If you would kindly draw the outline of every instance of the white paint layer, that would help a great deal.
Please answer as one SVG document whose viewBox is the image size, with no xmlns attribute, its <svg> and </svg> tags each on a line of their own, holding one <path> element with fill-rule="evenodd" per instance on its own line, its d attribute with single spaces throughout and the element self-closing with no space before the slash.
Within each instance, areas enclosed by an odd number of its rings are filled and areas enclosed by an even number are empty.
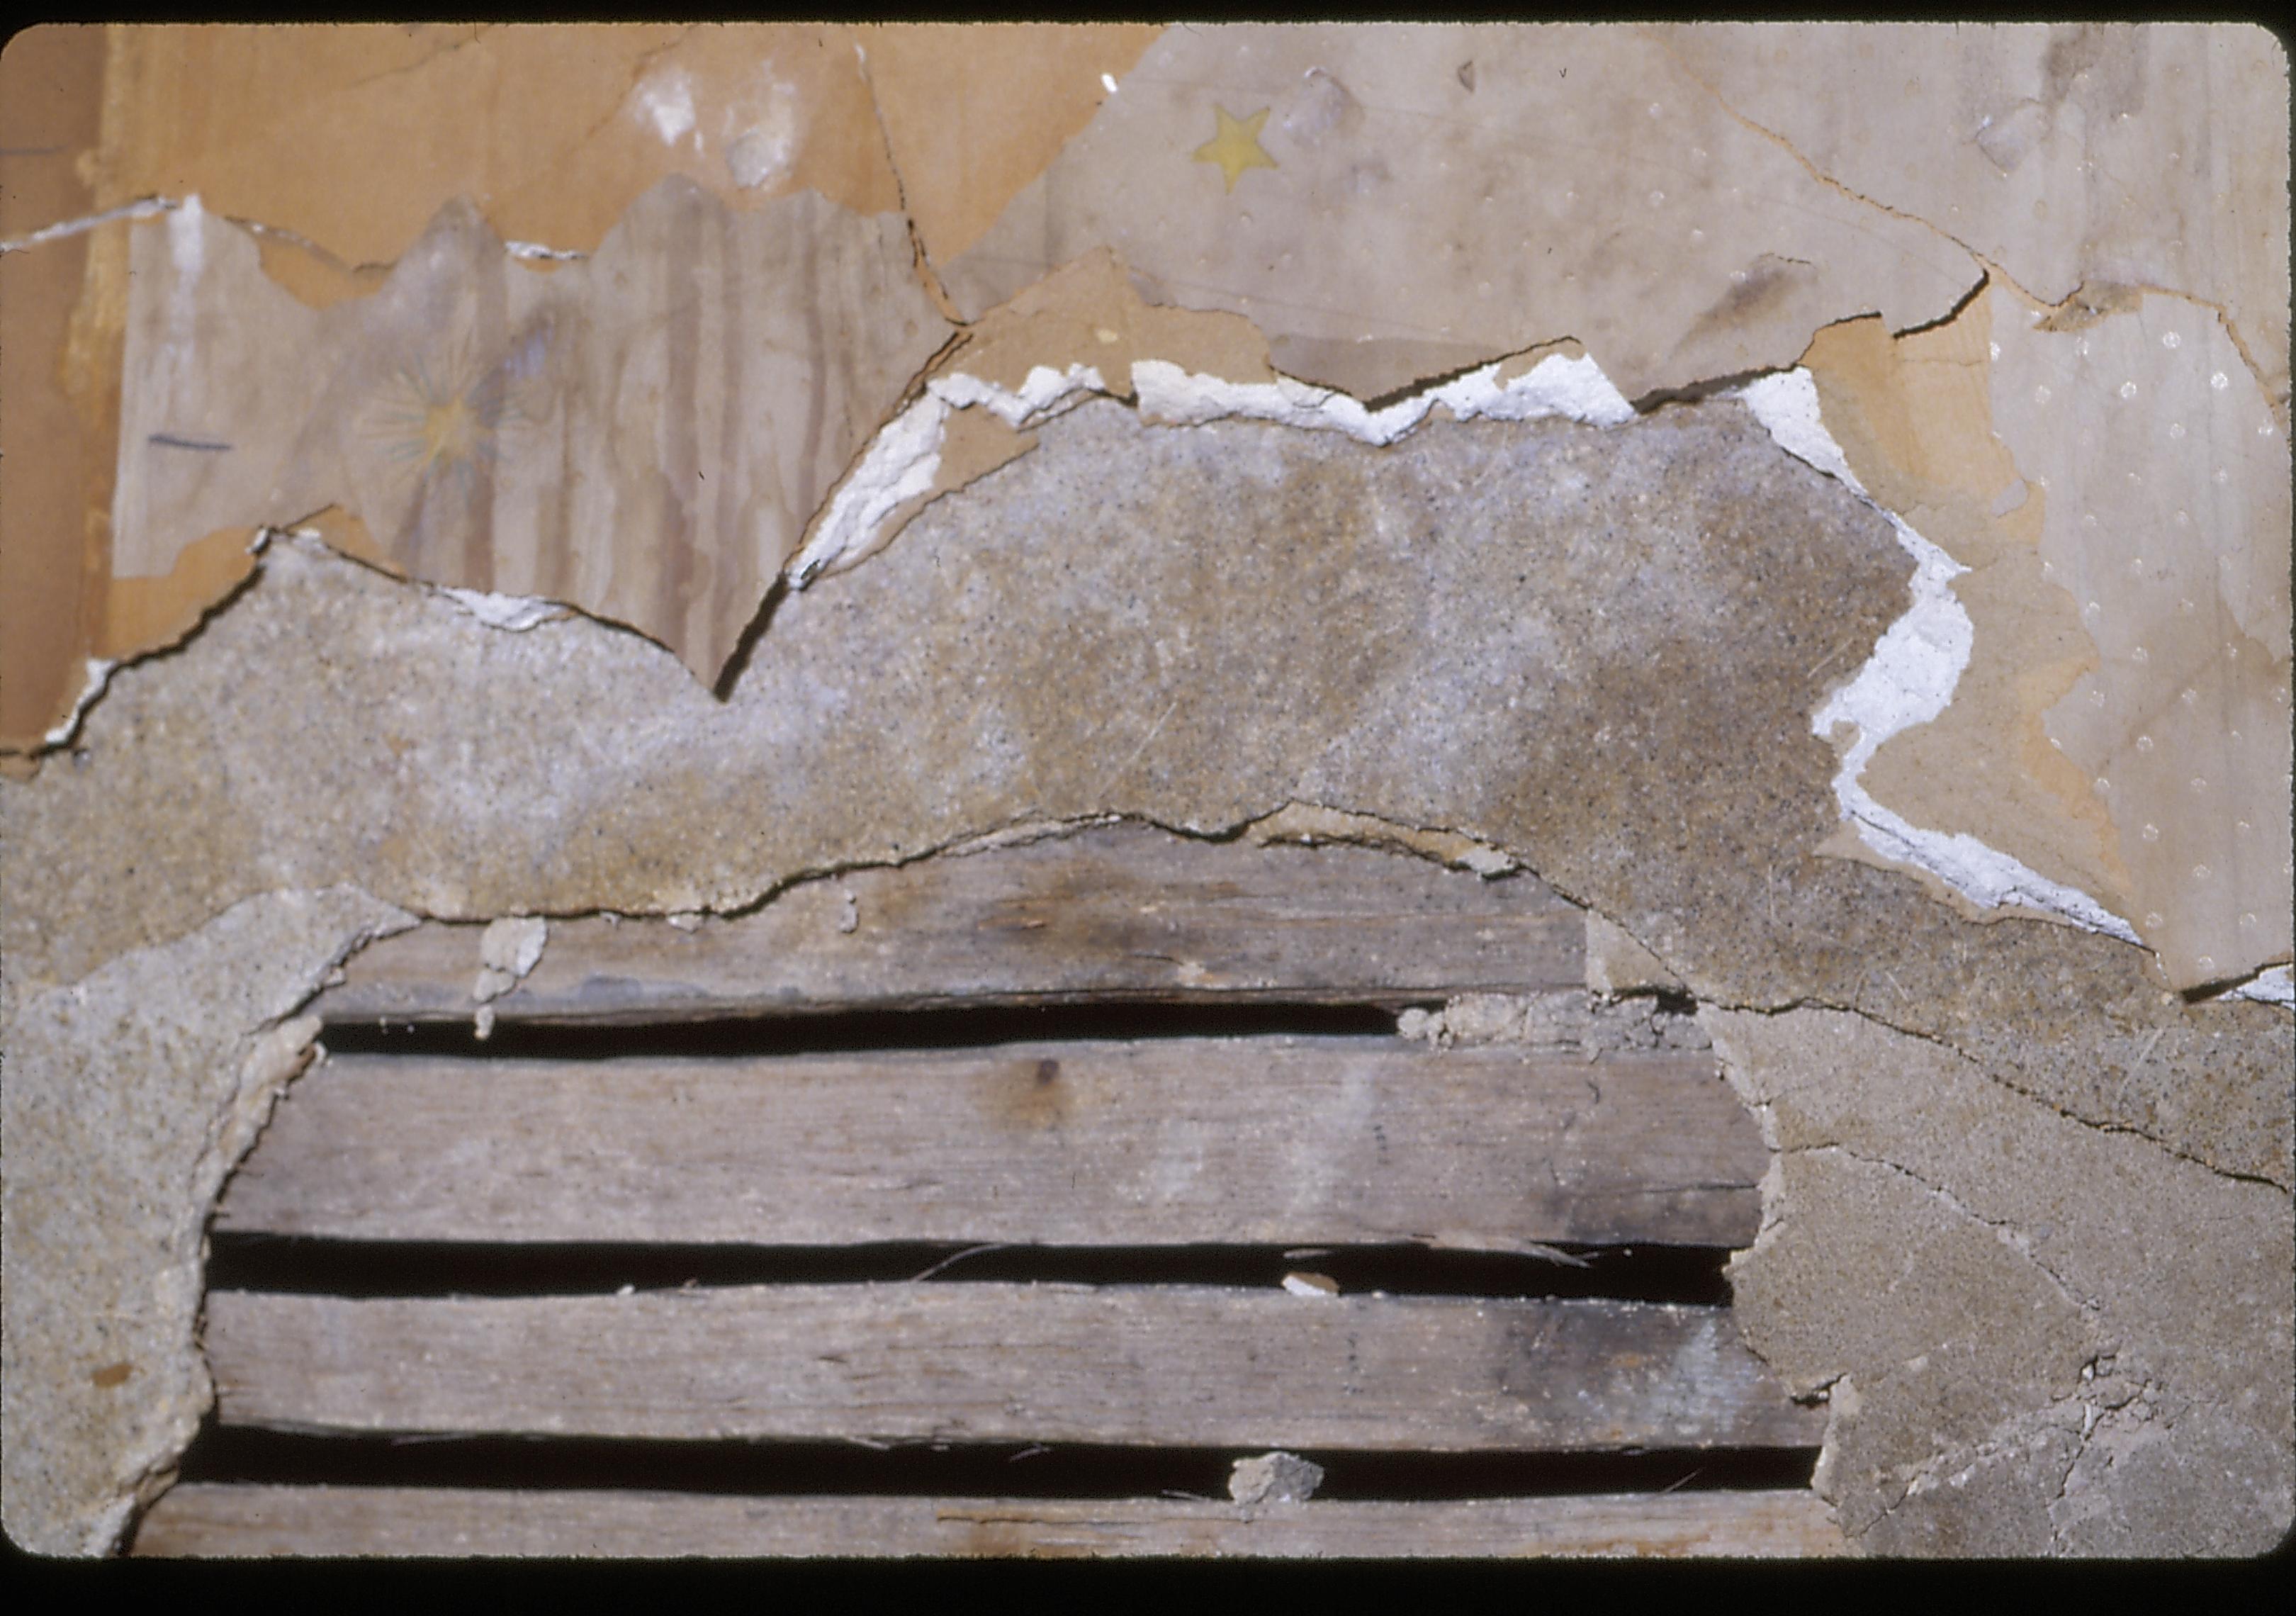
<svg viewBox="0 0 2296 1616">
<path fill-rule="evenodd" d="M 2049 879 L 1971 835 L 1922 829 L 1878 802 L 1861 784 L 1861 773 L 1882 743 L 1898 733 L 1934 719 L 1948 705 L 1972 650 L 1973 625 L 1951 589 L 1951 579 L 1967 570 L 1867 494 L 1823 423 L 1814 381 L 1805 368 L 1758 378 L 1735 392 L 1784 449 L 1840 481 L 1889 521 L 1902 547 L 1916 561 L 1909 610 L 1891 625 L 1854 679 L 1833 693 L 1813 717 L 1813 733 L 1826 740 L 1845 722 L 1856 732 L 1833 783 L 1842 816 L 1855 824 L 1861 841 L 1884 858 L 1925 870 L 1982 908 L 2016 905 L 2134 943 L 2140 941 L 2133 928 L 2087 893 Z"/>
<path fill-rule="evenodd" d="M 545 599 L 495 594 L 443 586 L 436 591 L 458 608 L 492 628 L 520 633 L 570 614 L 566 607 Z"/>
<path fill-rule="evenodd" d="M 1016 431 L 1083 402 L 1090 395 L 1107 395 L 1111 391 L 1096 368 L 1072 363 L 1063 373 L 1043 365 L 1033 366 L 1017 392 L 961 372 L 933 378 L 927 390 L 954 408 L 983 406 Z"/>
<path fill-rule="evenodd" d="M 0 240 L 0 255 L 24 250 L 54 241 L 81 234 L 111 222 L 144 218 L 170 210 L 176 205 L 163 198 L 150 198 L 81 217 L 54 223 L 19 237 Z"/>
<path fill-rule="evenodd" d="M 786 570 L 795 587 L 803 588 L 827 570 L 842 570 L 865 559 L 888 542 L 888 521 L 902 504 L 930 494 L 938 475 L 944 428 L 951 406 L 930 391 L 880 430 L 861 459 L 835 492 L 808 539 Z"/>
<path fill-rule="evenodd" d="M 1264 420 L 1306 429 L 1340 431 L 1365 443 L 1385 447 L 1416 429 L 1439 403 L 1459 420 L 1484 418 L 1520 421 L 1561 416 L 1608 427 L 1633 418 L 1632 407 L 1590 358 L 1570 359 L 1556 354 L 1503 386 L 1496 381 L 1502 365 L 1496 363 L 1375 411 L 1345 393 L 1280 375 L 1271 383 L 1242 383 L 1188 371 L 1161 360 L 1142 360 L 1133 365 L 1133 381 L 1143 415 L 1172 424 L 1197 424 L 1230 417 Z"/>
<path fill-rule="evenodd" d="M 102 693 L 113 671 L 120 665 L 118 661 L 92 658 L 86 659 L 84 686 L 68 714 L 45 734 L 42 743 L 43 749 L 57 747 L 69 743 L 74 737 L 86 711 Z"/>
<path fill-rule="evenodd" d="M 2251 980 L 2227 991 L 2223 997 L 2274 1004 L 2296 1012 L 2296 975 L 2290 965 L 2283 964 L 2265 970 Z"/>
<path fill-rule="evenodd" d="M 200 197 L 196 193 L 186 196 L 167 220 L 168 244 L 176 286 L 180 289 L 194 288 L 204 266 L 203 209 Z"/>
<path fill-rule="evenodd" d="M 1311 430 L 1336 430 L 1374 446 L 1391 443 L 1420 425 L 1439 404 L 1458 419 L 1531 420 L 1557 415 L 1606 427 L 1633 420 L 1635 411 L 1591 358 L 1553 355 L 1504 385 L 1497 379 L 1505 362 L 1497 362 L 1374 412 L 1345 393 L 1282 376 L 1268 383 L 1238 383 L 1157 360 L 1136 361 L 1129 378 L 1143 416 L 1164 424 L 1193 425 L 1227 417 L 1267 420 Z M 787 571 L 796 587 L 803 588 L 816 578 L 857 564 L 884 546 L 888 521 L 903 504 L 932 491 L 947 418 L 953 408 L 984 407 L 1014 431 L 1040 422 L 1096 395 L 1111 396 L 1114 390 L 1095 367 L 1074 363 L 1062 371 L 1036 365 L 1016 391 L 958 371 L 929 381 L 925 395 L 883 428 L 835 495 Z"/>
<path fill-rule="evenodd" d="M 731 140 L 725 157 L 730 176 L 743 189 L 756 189 L 781 182 L 793 168 L 804 132 L 804 120 L 795 86 L 774 79 L 768 71 L 763 113 Z"/>
<path fill-rule="evenodd" d="M 504 248 L 512 257 L 527 261 L 574 261 L 587 258 L 588 253 L 574 250 L 554 249 L 544 244 L 521 241 L 504 241 Z"/>
</svg>

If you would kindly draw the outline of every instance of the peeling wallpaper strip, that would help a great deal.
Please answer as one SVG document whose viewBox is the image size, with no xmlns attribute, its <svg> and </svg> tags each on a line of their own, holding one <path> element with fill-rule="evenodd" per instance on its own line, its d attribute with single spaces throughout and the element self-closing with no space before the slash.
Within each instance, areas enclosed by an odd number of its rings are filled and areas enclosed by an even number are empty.
<svg viewBox="0 0 2296 1616">
<path fill-rule="evenodd" d="M 1835 691 L 1812 718 L 1813 733 L 1828 739 L 1845 723 L 1856 732 L 1843 753 L 1833 787 L 1843 816 L 1866 846 L 1886 859 L 1924 871 L 1983 909 L 2015 905 L 2135 943 L 2136 931 L 2088 895 L 2050 880 L 1972 836 L 1923 830 L 1875 800 L 1860 781 L 1866 767 L 1892 735 L 1936 718 L 1948 704 L 1972 649 L 1973 627 L 1949 587 L 1966 570 L 1900 517 L 1873 501 L 1823 424 L 1816 385 L 1805 368 L 1751 382 L 1738 392 L 1782 447 L 1840 481 L 1882 513 L 1915 564 L 1910 609 L 1889 629 L 1856 677 Z"/>
<path fill-rule="evenodd" d="M 1997 320 L 1994 420 L 2046 532 L 2039 580 L 1960 551 L 1967 526 L 1910 506 L 1892 519 L 1920 566 L 1915 606 L 1816 721 L 1857 724 L 1836 790 L 1866 854 L 1925 870 L 1980 906 L 2033 909 L 2156 947 L 2177 986 L 2227 980 L 2290 954 L 2286 832 L 2285 331 L 2284 275 L 2255 249 L 2284 239 L 2284 156 L 2211 133 L 2286 93 L 2269 37 L 2242 29 L 1799 29 L 1775 38 L 1792 60 L 1832 59 L 1898 148 L 1935 154 L 1908 191 L 1875 161 L 1874 136 L 1781 99 L 1761 29 L 1381 26 L 1151 30 L 613 29 L 582 48 L 551 29 L 360 30 L 399 81 L 390 95 L 351 81 L 343 31 L 115 30 L 97 208 L 12 237 L 26 251 L 78 236 L 132 242 L 110 577 L 147 637 L 100 639 L 94 663 L 170 644 L 246 572 L 182 563 L 238 524 L 297 521 L 332 504 L 367 559 L 438 586 L 498 627 L 531 627 L 569 605 L 654 636 L 713 683 L 777 575 L 804 583 L 875 554 L 922 506 L 1026 452 L 1045 419 L 1103 393 L 1172 424 L 1246 417 L 1392 444 L 1441 403 L 1457 418 L 1619 420 L 1718 375 L 1783 370 L 1826 322 L 1878 307 L 1888 327 L 1919 328 L 1992 275 L 1979 306 L 2009 308 L 2021 275 L 2063 304 Z M 2057 593 L 2122 626 L 2064 494 L 2079 484 L 2093 523 L 2102 466 L 2165 452 L 2132 441 L 2077 465 L 2063 457 L 2118 428 L 2066 381 L 2065 344 L 2097 352 L 2179 301 L 2212 389 L 2166 430 L 2253 408 L 2263 439 L 2218 460 L 2216 490 L 2147 497 L 2148 521 L 2196 521 L 2249 660 L 2182 685 L 2218 723 L 2120 735 L 2079 703 L 2144 710 L 2165 628 L 2100 632 L 2087 677 L 2007 652 Z M 601 111 L 577 139 L 562 108 L 532 114 L 597 185 L 570 201 L 510 179 L 529 159 L 461 154 L 354 209 L 271 176 L 277 110 L 225 112 L 185 74 L 308 58 L 295 93 L 372 136 L 431 97 L 517 98 L 522 74 Z M 745 267 L 767 240 L 806 266 L 777 316 L 785 332 L 833 285 L 852 299 L 785 384 L 676 373 L 742 348 L 735 312 L 771 302 Z M 2086 174 L 2110 156 L 2116 175 L 2270 219 L 2232 233 L 2181 214 L 2169 243 L 2123 202 L 2087 246 L 2051 200 L 2078 191 L 2090 224 L 2105 216 Z M 2012 669 L 2015 699 L 2021 747 L 1984 740 L 2005 808 L 1988 812 L 1939 751 L 1997 727 Z M 628 318 L 627 283 L 668 309 L 695 267 L 727 281 L 694 333 Z M 1047 87 L 1039 112 L 991 129 L 992 90 L 1033 75 Z M 329 386 L 306 398 L 277 385 L 344 343 Z M 639 401 L 663 386 L 691 411 L 689 444 Z M 397 367 L 399 440 L 369 418 Z M 435 186 L 443 173 L 488 194 L 486 218 Z M 873 251 L 836 244 L 885 204 Z M 903 339 L 857 356 L 850 339 L 891 324 Z M 59 706 L 37 745 L 73 734 L 77 710 Z M 445 208 L 402 250 L 416 201 Z M 191 178 L 214 185 L 237 225 L 205 206 Z M 1600 148 L 1555 136 L 1571 127 L 1611 131 Z M 1837 444 L 1827 468 L 1863 488 Z M 964 326 L 931 313 L 944 287 Z M 825 376 L 835 397 L 788 405 Z"/>
<path fill-rule="evenodd" d="M 910 243 L 898 215 L 861 216 L 804 192 L 742 214 L 676 177 L 646 193 L 588 258 L 541 274 L 521 266 L 468 204 L 449 205 L 372 296 L 309 310 L 263 275 L 253 239 L 192 200 L 134 238 L 111 553 L 117 576 L 164 575 L 187 541 L 238 523 L 290 525 L 329 505 L 347 505 L 398 571 L 475 595 L 548 598 L 637 628 L 679 652 L 705 684 L 714 682 L 828 487 L 948 332 L 910 274 Z"/>
</svg>

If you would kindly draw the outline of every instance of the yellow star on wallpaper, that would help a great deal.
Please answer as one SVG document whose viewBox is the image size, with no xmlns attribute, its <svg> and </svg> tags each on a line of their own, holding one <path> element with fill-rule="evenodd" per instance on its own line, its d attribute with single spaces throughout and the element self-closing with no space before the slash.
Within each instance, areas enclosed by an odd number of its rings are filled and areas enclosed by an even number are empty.
<svg viewBox="0 0 2296 1616">
<path fill-rule="evenodd" d="M 1227 192 L 1232 193 L 1242 173 L 1248 168 L 1279 167 L 1259 146 L 1257 136 L 1270 111 L 1264 108 L 1246 119 L 1237 119 L 1223 107 L 1216 107 L 1217 132 L 1214 138 L 1193 152 L 1193 160 L 1217 164 L 1223 170 Z"/>
</svg>

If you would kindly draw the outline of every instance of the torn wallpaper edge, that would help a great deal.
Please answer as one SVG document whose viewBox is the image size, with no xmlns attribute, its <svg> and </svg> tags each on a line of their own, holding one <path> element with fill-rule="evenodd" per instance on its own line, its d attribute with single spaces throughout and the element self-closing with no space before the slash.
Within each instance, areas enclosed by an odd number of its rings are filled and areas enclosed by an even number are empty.
<svg viewBox="0 0 2296 1616">
<path fill-rule="evenodd" d="M 1337 431 L 1371 447 L 1391 445 L 1420 426 L 1439 403 L 1456 419 L 1523 422 L 1559 415 L 1607 428 L 1635 419 L 1635 410 L 1591 357 L 1551 354 L 1524 373 L 1501 383 L 1504 358 L 1375 410 L 1349 394 L 1279 374 L 1272 382 L 1238 382 L 1152 357 L 1133 362 L 1128 389 L 1144 418 L 1162 425 L 1198 425 L 1219 419 L 1257 420 L 1308 430 Z M 1121 397 L 1095 367 L 1072 363 L 1063 371 L 1035 365 L 1017 391 L 956 370 L 933 376 L 922 397 L 878 432 L 786 571 L 800 589 L 821 576 L 846 570 L 881 550 L 895 535 L 903 508 L 933 490 L 946 425 L 954 409 L 981 407 L 1017 431 L 1095 396 Z"/>
<path fill-rule="evenodd" d="M 1980 908 L 2020 907 L 2142 946 L 2132 926 L 2085 891 L 2054 882 L 1971 835 L 1923 830 L 1875 800 L 1860 782 L 1863 771 L 1881 745 L 1893 735 L 1934 719 L 1948 705 L 1973 648 L 1974 625 L 1951 589 L 1951 579 L 1969 570 L 1873 498 L 1824 424 L 1815 381 L 1807 367 L 1762 376 L 1734 391 L 1784 450 L 1838 480 L 1888 521 L 1915 565 L 1909 609 L 1886 632 L 1856 677 L 1833 693 L 1812 717 L 1812 733 L 1826 740 L 1845 722 L 1856 732 L 1833 780 L 1842 820 L 1854 825 L 1863 844 L 1886 860 L 1926 872 Z"/>
</svg>

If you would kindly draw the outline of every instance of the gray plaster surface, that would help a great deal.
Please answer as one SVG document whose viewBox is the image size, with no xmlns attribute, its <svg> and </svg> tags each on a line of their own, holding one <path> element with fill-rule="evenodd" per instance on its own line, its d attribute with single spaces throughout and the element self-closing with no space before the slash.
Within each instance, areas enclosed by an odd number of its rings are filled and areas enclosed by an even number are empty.
<svg viewBox="0 0 2296 1616">
<path fill-rule="evenodd" d="M 1853 1539 L 1883 1548 L 2239 1552 L 2286 1527 L 2291 1020 L 2283 1011 L 2166 995 L 2140 950 L 2039 921 L 1971 921 L 1906 878 L 1816 853 L 1836 824 L 1832 752 L 1808 717 L 1906 604 L 1910 563 L 1881 516 L 1775 446 L 1734 402 L 1715 399 L 1607 431 L 1566 423 L 1433 425 L 1388 450 L 1245 422 L 1158 430 L 1105 403 L 1053 422 L 1037 451 L 926 512 L 882 556 L 779 603 L 722 701 L 657 645 L 584 619 L 510 633 L 302 542 L 275 541 L 256 581 L 179 652 L 120 671 L 70 756 L 0 792 L 6 841 L 7 1529 L 20 1545 L 59 1554 L 103 1547 L 186 1435 L 203 1391 L 192 1330 L 197 1231 L 224 1169 L 254 1136 L 248 1104 L 294 1068 L 291 1016 L 341 952 L 408 914 L 452 918 L 739 908 L 809 873 L 907 859 L 1008 824 L 1115 813 L 1209 833 L 1300 801 L 1460 833 L 1499 847 L 1617 926 L 1687 988 L 1781 1153 L 1764 1240 L 1737 1269 L 1751 1340 L 1800 1385 L 1837 1389 L 1824 1481 Z M 2079 1411 L 2100 1377 L 2151 1390 L 2157 1415 Z M 137 1369 L 94 1400 L 89 1375 L 132 1358 Z M 2213 1503 L 2166 1500 L 2208 1466 Z M 140 1194 L 160 1242 L 116 1209 Z M 135 1351 L 97 1343 L 133 1316 Z M 66 1014 L 83 991 L 119 1009 Z"/>
</svg>

